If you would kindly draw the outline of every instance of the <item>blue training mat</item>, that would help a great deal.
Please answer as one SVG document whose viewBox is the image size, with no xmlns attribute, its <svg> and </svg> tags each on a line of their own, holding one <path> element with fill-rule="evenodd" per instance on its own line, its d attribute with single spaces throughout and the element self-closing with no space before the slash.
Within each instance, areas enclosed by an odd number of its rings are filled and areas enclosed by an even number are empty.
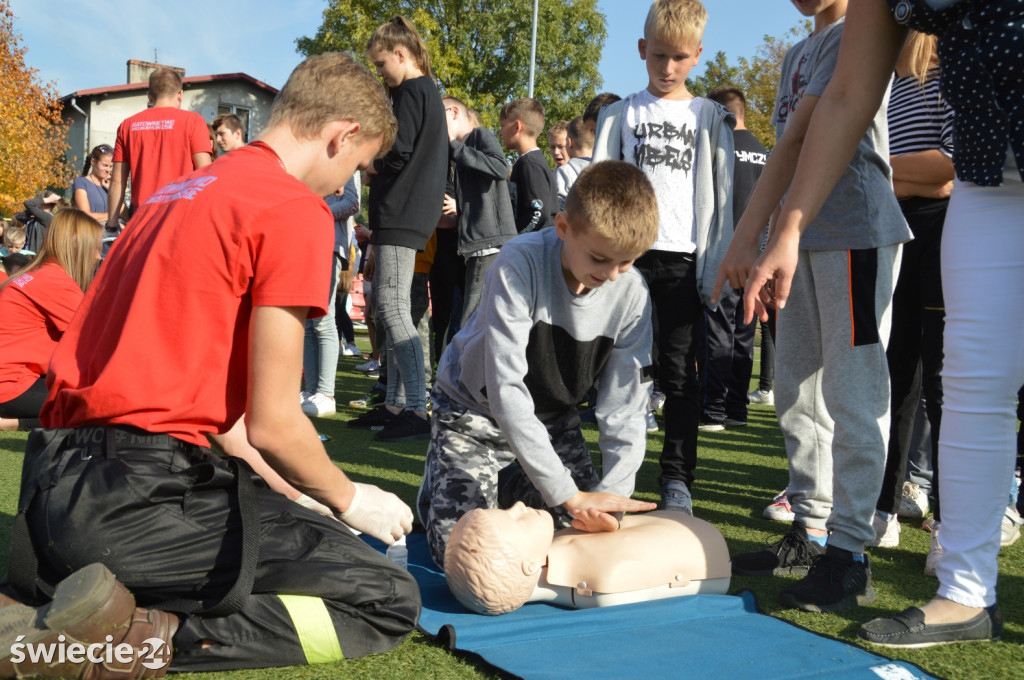
<svg viewBox="0 0 1024 680">
<path fill-rule="evenodd" d="M 418 627 L 422 632 L 454 649 L 470 652 L 503 671 L 528 680 L 550 679 L 711 678 L 771 680 L 827 677 L 831 680 L 925 680 L 934 678 L 910 663 L 890 660 L 841 641 L 826 638 L 783 621 L 757 613 L 753 595 L 745 591 L 738 596 L 699 595 L 585 610 L 570 610 L 543 603 L 530 603 L 511 613 L 492 617 L 467 612 L 448 591 L 444 575 L 431 561 L 424 534 L 413 534 L 407 538 L 409 570 L 420 586 L 424 606 Z M 371 539 L 367 541 L 382 551 L 383 545 Z"/>
</svg>

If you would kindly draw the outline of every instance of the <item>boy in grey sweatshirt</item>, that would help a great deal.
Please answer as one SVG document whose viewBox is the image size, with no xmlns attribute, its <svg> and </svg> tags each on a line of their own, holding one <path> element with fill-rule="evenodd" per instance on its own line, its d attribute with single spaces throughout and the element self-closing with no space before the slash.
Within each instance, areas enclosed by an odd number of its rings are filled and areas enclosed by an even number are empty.
<svg viewBox="0 0 1024 680">
<path fill-rule="evenodd" d="M 651 336 L 650 298 L 642 278 L 630 266 L 650 246 L 657 232 L 657 205 L 650 183 L 638 169 L 624 162 L 611 161 L 594 165 L 579 176 L 553 228 L 522 235 L 504 244 L 488 274 L 479 308 L 442 355 L 435 387 L 432 433 L 418 505 L 435 563 L 442 566 L 448 537 L 460 517 L 473 508 L 509 507 L 517 501 L 553 512 L 559 524 L 591 531 L 617 529 L 616 512 L 652 510 L 655 504 L 629 500 L 646 448 L 645 419 L 650 390 Z M 603 477 L 597 475 L 581 432 L 575 406 L 594 385 L 600 385 L 597 409 Z"/>
</svg>

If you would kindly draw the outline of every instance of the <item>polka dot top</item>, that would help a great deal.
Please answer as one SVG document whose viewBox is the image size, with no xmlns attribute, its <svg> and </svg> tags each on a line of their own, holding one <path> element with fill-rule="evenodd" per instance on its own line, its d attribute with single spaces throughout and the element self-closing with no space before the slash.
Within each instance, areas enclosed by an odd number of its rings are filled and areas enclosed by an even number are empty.
<svg viewBox="0 0 1024 680">
<path fill-rule="evenodd" d="M 939 36 L 939 56 L 942 64 L 941 87 L 944 96 L 956 112 L 954 127 L 954 165 L 958 179 L 984 186 L 1001 185 L 1008 145 L 1012 148 L 1017 165 L 1024 180 L 1024 0 L 962 0 L 942 10 L 932 10 L 924 0 L 887 0 L 895 20 L 913 29 Z"/>
</svg>

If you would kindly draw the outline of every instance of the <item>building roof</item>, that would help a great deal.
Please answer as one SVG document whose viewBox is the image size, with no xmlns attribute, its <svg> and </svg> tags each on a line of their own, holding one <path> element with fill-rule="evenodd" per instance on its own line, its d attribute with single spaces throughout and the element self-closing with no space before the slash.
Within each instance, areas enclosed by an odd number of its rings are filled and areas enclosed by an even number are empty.
<svg viewBox="0 0 1024 680">
<path fill-rule="evenodd" d="M 279 93 L 277 89 L 244 73 L 230 73 L 224 74 L 193 76 L 183 78 L 183 82 L 186 87 L 191 84 L 197 84 L 236 80 L 243 80 L 273 95 Z M 61 97 L 62 101 L 75 97 L 87 97 L 138 91 L 146 92 L 148 88 L 148 82 L 140 82 L 104 87 L 78 90 Z"/>
</svg>

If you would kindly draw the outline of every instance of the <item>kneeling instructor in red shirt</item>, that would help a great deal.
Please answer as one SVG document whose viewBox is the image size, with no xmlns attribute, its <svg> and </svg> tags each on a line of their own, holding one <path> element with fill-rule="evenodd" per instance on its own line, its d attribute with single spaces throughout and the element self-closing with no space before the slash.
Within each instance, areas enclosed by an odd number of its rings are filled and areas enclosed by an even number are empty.
<svg viewBox="0 0 1024 680">
<path fill-rule="evenodd" d="M 203 671 L 316 663 L 386 651 L 398 645 L 415 625 L 421 605 L 414 580 L 354 535 L 349 527 L 391 543 L 411 529 L 412 512 L 398 497 L 371 485 L 354 483 L 331 461 L 298 400 L 305 320 L 325 314 L 332 265 L 333 219 L 323 198 L 392 144 L 397 127 L 385 92 L 373 76 L 346 54 L 331 53 L 309 58 L 296 68 L 276 99 L 267 128 L 256 141 L 158 190 L 141 205 L 113 248 L 52 358 L 42 424 L 29 438 L 9 568 L 21 605 L 0 601 L 0 631 L 13 631 L 11 640 L 0 639 L 0 676 L 157 677 L 169 671 Z M 89 649 L 88 659 L 68 652 L 57 665 L 34 661 L 26 647 L 77 642 Z M 139 653 L 117 656 L 124 644 Z M 208 436 L 226 456 L 208 449 Z"/>
</svg>

